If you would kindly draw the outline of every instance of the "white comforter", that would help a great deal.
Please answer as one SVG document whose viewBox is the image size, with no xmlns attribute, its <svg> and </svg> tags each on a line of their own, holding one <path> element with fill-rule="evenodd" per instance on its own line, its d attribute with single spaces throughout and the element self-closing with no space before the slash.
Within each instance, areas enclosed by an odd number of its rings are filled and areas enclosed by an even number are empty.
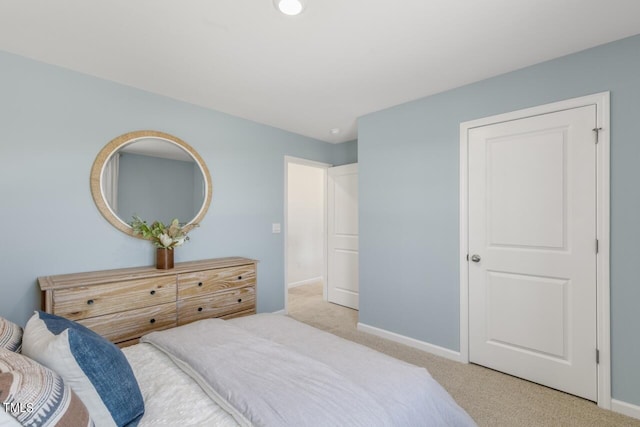
<svg viewBox="0 0 640 427">
<path fill-rule="evenodd" d="M 162 332 L 155 332 L 143 337 L 142 341 L 152 344 L 163 351 L 199 383 L 211 398 L 232 414 L 240 425 L 271 426 L 462 426 L 475 425 L 471 419 L 424 369 L 397 360 L 360 345 L 344 340 L 281 315 L 264 314 L 225 321 L 217 319 L 205 320 Z"/>
<path fill-rule="evenodd" d="M 208 397 L 199 385 L 183 372 L 162 352 L 149 344 L 140 344 L 124 348 L 123 351 L 133 369 L 145 402 L 145 414 L 137 427 L 153 427 L 157 426 L 174 427 L 196 426 L 237 427 L 238 425 L 232 416 Z"/>
</svg>

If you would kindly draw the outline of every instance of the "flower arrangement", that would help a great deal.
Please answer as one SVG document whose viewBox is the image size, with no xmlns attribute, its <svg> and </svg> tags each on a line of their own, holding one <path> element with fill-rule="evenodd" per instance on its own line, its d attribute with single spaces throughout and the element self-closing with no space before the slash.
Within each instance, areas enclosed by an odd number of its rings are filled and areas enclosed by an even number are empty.
<svg viewBox="0 0 640 427">
<path fill-rule="evenodd" d="M 199 225 L 197 223 L 193 223 L 185 225 L 181 225 L 178 219 L 173 219 L 168 226 L 159 221 L 155 221 L 150 225 L 135 214 L 133 220 L 130 224 L 133 230 L 133 235 L 140 235 L 145 239 L 149 240 L 158 248 L 172 249 L 182 245 L 185 241 L 189 240 L 187 233 Z"/>
</svg>

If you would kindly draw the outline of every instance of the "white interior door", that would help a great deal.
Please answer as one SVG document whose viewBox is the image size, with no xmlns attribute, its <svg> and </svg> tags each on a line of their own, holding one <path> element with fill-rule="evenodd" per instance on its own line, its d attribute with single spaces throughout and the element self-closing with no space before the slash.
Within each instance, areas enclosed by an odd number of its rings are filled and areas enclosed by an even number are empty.
<svg viewBox="0 0 640 427">
<path fill-rule="evenodd" d="M 343 165 L 328 169 L 328 222 L 328 301 L 358 310 L 358 288 L 359 284 L 358 267 L 358 164 Z"/>
<path fill-rule="evenodd" d="M 592 400 L 597 400 L 596 329 L 596 139 L 593 130 L 596 126 L 596 107 L 592 105 L 469 129 L 469 160 L 469 359 L 473 362 Z"/>
</svg>

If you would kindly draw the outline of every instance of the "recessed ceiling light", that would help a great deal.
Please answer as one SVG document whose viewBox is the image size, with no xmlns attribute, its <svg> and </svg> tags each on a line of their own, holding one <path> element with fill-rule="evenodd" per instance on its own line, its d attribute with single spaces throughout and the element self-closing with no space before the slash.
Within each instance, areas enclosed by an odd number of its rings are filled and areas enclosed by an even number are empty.
<svg viewBox="0 0 640 427">
<path fill-rule="evenodd" d="M 274 0 L 274 3 L 277 9 L 284 14 L 292 16 L 298 15 L 303 11 L 304 7 L 303 0 Z"/>
<path fill-rule="evenodd" d="M 330 130 L 331 134 L 336 135 L 340 133 L 340 129 L 338 128 L 334 128 Z"/>
</svg>

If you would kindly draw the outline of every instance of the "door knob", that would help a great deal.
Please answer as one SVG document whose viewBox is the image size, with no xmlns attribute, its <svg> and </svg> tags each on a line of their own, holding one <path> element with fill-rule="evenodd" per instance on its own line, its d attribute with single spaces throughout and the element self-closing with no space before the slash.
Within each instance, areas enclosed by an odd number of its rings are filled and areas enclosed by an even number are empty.
<svg viewBox="0 0 640 427">
<path fill-rule="evenodd" d="M 481 258 L 479 255 L 475 254 L 471 256 L 471 261 L 476 262 L 474 263 L 480 262 Z"/>
</svg>

